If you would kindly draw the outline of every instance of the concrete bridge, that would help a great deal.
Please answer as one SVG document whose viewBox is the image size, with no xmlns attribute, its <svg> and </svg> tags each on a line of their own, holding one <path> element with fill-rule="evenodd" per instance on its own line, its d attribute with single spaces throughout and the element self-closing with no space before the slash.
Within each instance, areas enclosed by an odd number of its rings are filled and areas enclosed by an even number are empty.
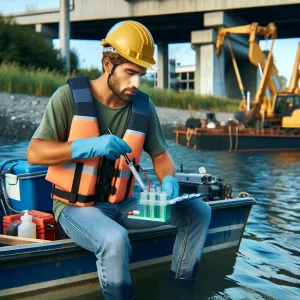
<svg viewBox="0 0 300 300">
<path fill-rule="evenodd" d="M 226 0 L 96 0 L 72 0 L 70 4 L 70 39 L 100 40 L 105 37 L 109 29 L 118 21 L 129 19 L 141 22 L 151 31 L 158 48 L 158 63 L 157 86 L 163 88 L 168 88 L 168 43 L 190 42 L 196 54 L 195 93 L 200 94 L 211 94 L 236 98 L 240 98 L 240 95 L 229 55 L 226 51 L 217 59 L 214 45 L 218 26 L 224 26 L 229 27 L 250 24 L 256 22 L 263 26 L 273 21 L 276 25 L 278 30 L 278 38 L 287 38 L 300 37 L 300 1 L 292 0 L 242 0 L 236 1 Z M 61 13 L 57 10 L 45 10 L 14 15 L 16 21 L 25 26 L 35 26 L 36 30 L 42 32 L 47 40 L 51 40 L 55 38 L 65 38 L 59 27 Z M 240 70 L 241 76 L 244 80 L 245 88 L 253 94 L 257 88 L 257 69 L 248 62 L 248 46 L 247 39 L 236 38 L 231 42 Z M 61 0 L 61 4 L 66 1 Z"/>
</svg>

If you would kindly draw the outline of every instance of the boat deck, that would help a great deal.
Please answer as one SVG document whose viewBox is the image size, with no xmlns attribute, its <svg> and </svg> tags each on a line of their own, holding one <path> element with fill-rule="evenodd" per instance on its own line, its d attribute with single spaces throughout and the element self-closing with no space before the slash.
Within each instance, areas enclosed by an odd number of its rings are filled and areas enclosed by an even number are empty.
<svg viewBox="0 0 300 300">
<path fill-rule="evenodd" d="M 273 151 L 286 150 L 293 150 L 300 151 L 300 135 L 294 134 L 287 134 L 277 128 L 266 128 L 262 130 L 257 130 L 253 128 L 241 128 L 237 126 L 225 126 L 213 129 L 205 128 L 190 128 L 183 126 L 179 126 L 174 129 L 175 139 L 176 143 L 188 146 L 194 147 L 195 149 L 206 150 L 238 151 L 260 151 L 269 150 Z"/>
</svg>

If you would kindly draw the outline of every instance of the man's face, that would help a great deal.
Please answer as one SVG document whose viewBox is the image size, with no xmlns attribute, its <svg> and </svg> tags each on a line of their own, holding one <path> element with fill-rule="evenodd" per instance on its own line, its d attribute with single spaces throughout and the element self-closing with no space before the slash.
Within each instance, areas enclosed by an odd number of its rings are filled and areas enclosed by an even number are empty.
<svg viewBox="0 0 300 300">
<path fill-rule="evenodd" d="M 140 86 L 141 79 L 146 73 L 146 68 L 137 65 L 133 63 L 128 62 L 117 66 L 113 73 L 110 77 L 108 83 L 109 87 L 120 100 L 126 103 L 131 102 Z"/>
</svg>

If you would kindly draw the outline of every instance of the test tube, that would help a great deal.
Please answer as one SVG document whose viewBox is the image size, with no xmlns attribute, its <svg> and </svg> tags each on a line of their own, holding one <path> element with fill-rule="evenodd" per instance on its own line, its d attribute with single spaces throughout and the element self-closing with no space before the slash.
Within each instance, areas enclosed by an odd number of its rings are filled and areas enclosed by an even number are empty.
<svg viewBox="0 0 300 300">
<path fill-rule="evenodd" d="M 160 198 L 161 188 L 162 187 L 158 186 L 156 188 L 156 200 L 159 200 Z"/>
<path fill-rule="evenodd" d="M 140 198 L 141 202 L 144 202 L 148 200 L 148 192 L 144 192 L 144 191 L 140 193 Z"/>
<path fill-rule="evenodd" d="M 158 186 L 156 188 L 156 200 L 157 202 L 155 208 L 155 216 L 156 218 L 160 218 L 161 205 L 160 207 L 159 203 L 160 204 L 159 202 L 160 198 L 161 188 L 162 187 Z"/>
<path fill-rule="evenodd" d="M 168 196 L 166 192 L 164 191 L 160 193 L 160 204 L 161 204 L 159 208 L 160 208 L 160 218 L 165 219 L 166 215 L 166 204 Z"/>
<path fill-rule="evenodd" d="M 149 193 L 144 191 L 140 193 L 140 205 L 141 203 L 140 209 L 142 213 L 141 214 L 142 217 L 147 217 L 147 210 L 148 204 L 147 206 L 148 195 Z"/>
<path fill-rule="evenodd" d="M 150 207 L 150 216 L 151 218 L 155 218 L 155 204 L 153 203 L 156 199 L 156 187 L 154 186 L 150 188 L 150 200 L 152 203 L 151 202 L 149 209 Z"/>
</svg>

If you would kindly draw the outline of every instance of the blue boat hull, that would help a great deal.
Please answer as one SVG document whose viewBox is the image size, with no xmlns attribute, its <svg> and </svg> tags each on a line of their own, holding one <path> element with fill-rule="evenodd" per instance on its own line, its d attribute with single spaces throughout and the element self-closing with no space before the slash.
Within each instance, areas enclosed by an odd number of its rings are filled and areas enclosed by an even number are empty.
<svg viewBox="0 0 300 300">
<path fill-rule="evenodd" d="M 39 299 L 42 294 L 44 299 L 59 299 L 65 288 L 73 287 L 68 290 L 68 295 L 72 292 L 77 296 L 100 288 L 96 271 L 96 260 L 94 254 L 81 248 L 69 239 L 51 242 L 13 246 L 0 247 L 0 295 L 13 299 L 17 296 L 20 298 L 29 294 L 31 299 Z M 239 247 L 251 208 L 256 201 L 252 198 L 238 198 L 240 199 L 223 200 L 208 202 L 212 209 L 212 218 L 204 248 L 203 260 L 209 255 L 228 253 L 235 253 Z M 154 229 L 131 230 L 129 233 L 133 251 L 131 257 L 130 269 L 135 269 L 170 261 L 175 237 L 177 232 L 176 227 L 162 226 Z"/>
</svg>

